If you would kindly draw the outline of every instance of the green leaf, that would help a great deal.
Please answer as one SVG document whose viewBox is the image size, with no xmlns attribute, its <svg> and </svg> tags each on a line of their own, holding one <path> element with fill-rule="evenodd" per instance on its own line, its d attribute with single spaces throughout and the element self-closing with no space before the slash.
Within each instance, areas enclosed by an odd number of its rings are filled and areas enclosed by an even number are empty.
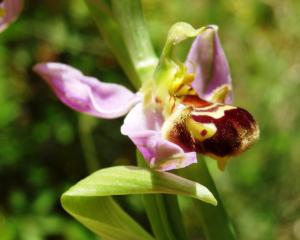
<svg viewBox="0 0 300 240">
<path fill-rule="evenodd" d="M 89 10 L 103 37 L 106 42 L 107 43 L 128 77 L 137 90 L 141 84 L 139 76 L 136 70 L 133 62 L 130 56 L 130 54 L 122 37 L 121 30 L 119 25 L 113 15 L 111 7 L 108 1 L 98 0 L 85 0 L 86 5 L 88 6 Z"/>
<path fill-rule="evenodd" d="M 99 170 L 76 184 L 63 194 L 61 199 L 64 209 L 87 227 L 105 239 L 152 239 L 152 237 L 148 234 L 109 197 L 115 195 L 136 194 L 162 193 L 175 194 L 179 194 L 192 197 L 215 205 L 217 204 L 216 200 L 207 188 L 197 183 L 170 173 L 155 171 L 138 167 L 128 166 L 118 166 Z"/>
<path fill-rule="evenodd" d="M 156 240 L 187 240 L 187 236 L 182 217 L 177 198 L 177 196 L 166 194 L 146 194 L 142 195 L 146 212 L 154 235 Z M 146 167 L 148 165 L 145 160 L 141 153 L 137 151 L 138 166 L 142 167 Z"/>
<path fill-rule="evenodd" d="M 91 196 L 76 196 L 74 195 L 70 196 L 64 194 L 61 199 L 64 209 L 81 223 L 101 237 L 101 239 L 110 240 L 122 240 L 127 239 L 138 240 L 142 239 L 149 240 L 153 240 L 153 238 L 125 212 L 123 210 L 111 197 Z"/>
<path fill-rule="evenodd" d="M 142 81 L 152 79 L 152 75 L 158 62 L 157 56 L 155 54 L 147 28 L 144 21 L 141 4 L 140 0 L 121 0 L 123 1 L 115 0 L 111 1 L 95 0 L 85 0 L 86 3 L 104 39 L 107 43 L 128 77 L 136 88 L 139 89 Z"/>
<path fill-rule="evenodd" d="M 195 181 L 199 181 L 209 187 L 218 201 L 218 207 L 211 207 L 211 206 L 198 201 L 194 201 L 195 210 L 202 226 L 205 235 L 205 239 L 210 240 L 220 239 L 225 240 L 236 240 L 237 238 L 234 229 L 230 220 L 222 203 L 220 196 L 216 187 L 213 179 L 206 164 L 205 159 L 198 157 L 198 163 L 193 165 L 189 168 L 181 169 L 181 175 L 187 176 Z"/>
<path fill-rule="evenodd" d="M 189 196 L 217 206 L 217 202 L 211 193 L 207 188 L 200 184 L 189 180 L 168 172 L 164 172 L 131 166 L 117 166 L 115 167 L 105 168 L 97 171 L 79 182 L 74 186 L 70 188 L 67 192 L 63 194 L 63 197 L 69 197 L 74 196 L 78 197 L 101 196 L 121 195 L 132 194 L 162 193 L 175 194 L 179 194 Z"/>
<path fill-rule="evenodd" d="M 154 51 L 148 31 L 144 20 L 141 1 L 139 0 L 112 0 L 112 7 L 114 15 L 120 27 L 124 42 L 128 50 L 130 57 L 139 76 L 142 81 L 152 80 L 154 70 L 157 65 L 158 61 Z"/>
</svg>

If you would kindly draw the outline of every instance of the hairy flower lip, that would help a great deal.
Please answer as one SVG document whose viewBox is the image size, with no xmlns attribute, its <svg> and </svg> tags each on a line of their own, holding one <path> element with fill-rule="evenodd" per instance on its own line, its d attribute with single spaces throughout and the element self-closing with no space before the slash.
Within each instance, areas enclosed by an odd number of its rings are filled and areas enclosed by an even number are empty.
<svg viewBox="0 0 300 240">
<path fill-rule="evenodd" d="M 216 103 L 210 103 L 199 98 L 195 97 L 191 100 L 182 101 L 187 105 L 181 105 L 171 116 L 165 123 L 163 127 L 164 137 L 170 141 L 175 143 L 181 147 L 186 151 L 195 151 L 218 160 L 219 169 L 223 170 L 228 159 L 234 156 L 236 156 L 248 149 L 259 137 L 259 129 L 257 123 L 249 112 L 242 108 Z"/>
<path fill-rule="evenodd" d="M 191 116 L 194 120 L 203 123 L 214 123 L 217 128 L 216 134 L 210 138 L 203 141 L 202 146 L 203 154 L 209 153 L 214 155 L 217 157 L 229 157 L 238 155 L 242 152 L 249 148 L 259 136 L 259 130 L 255 120 L 249 112 L 241 108 L 236 108 L 234 109 L 226 110 L 224 116 L 218 119 L 216 119 L 210 116 Z"/>
</svg>

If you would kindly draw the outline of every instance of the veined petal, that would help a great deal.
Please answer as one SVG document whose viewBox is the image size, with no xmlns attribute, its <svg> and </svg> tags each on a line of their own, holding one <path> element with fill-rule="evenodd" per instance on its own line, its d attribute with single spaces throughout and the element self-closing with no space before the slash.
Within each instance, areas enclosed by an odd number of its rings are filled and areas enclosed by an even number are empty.
<svg viewBox="0 0 300 240">
<path fill-rule="evenodd" d="M 151 167 L 160 170 L 164 171 L 181 168 L 185 167 L 193 163 L 196 163 L 197 161 L 195 152 L 191 152 L 185 153 L 181 147 L 174 143 L 162 138 L 161 131 L 160 132 L 163 121 L 161 113 L 149 110 L 143 109 L 143 105 L 139 103 L 132 109 L 126 117 L 123 125 L 121 129 L 122 134 L 127 135 L 133 142 L 137 147 L 144 157 L 149 163 Z"/>
<path fill-rule="evenodd" d="M 193 83 L 193 86 L 201 98 L 206 100 L 211 101 L 216 97 L 213 95 L 219 94 L 218 90 L 222 89 L 226 85 L 230 91 L 228 93 L 225 99 L 226 103 L 232 103 L 232 94 L 231 90 L 232 86 L 230 72 L 228 63 L 223 49 L 220 42 L 217 32 L 217 28 L 218 27 L 214 26 L 209 27 L 195 39 L 190 50 L 186 61 L 186 65 L 188 69 L 188 72 L 195 74 L 195 79 Z"/>
<path fill-rule="evenodd" d="M 21 11 L 23 7 L 23 1 L 21 0 L 5 0 L 1 3 L 0 4 L 0 32 L 1 32 L 11 23 L 17 18 Z"/>
<path fill-rule="evenodd" d="M 45 79 L 60 100 L 65 104 L 75 110 L 91 115 L 102 118 L 116 118 L 126 114 L 140 99 L 140 97 L 121 85 L 101 82 L 95 78 L 83 75 L 79 70 L 64 64 L 56 63 L 42 63 L 35 65 L 34 70 Z"/>
</svg>

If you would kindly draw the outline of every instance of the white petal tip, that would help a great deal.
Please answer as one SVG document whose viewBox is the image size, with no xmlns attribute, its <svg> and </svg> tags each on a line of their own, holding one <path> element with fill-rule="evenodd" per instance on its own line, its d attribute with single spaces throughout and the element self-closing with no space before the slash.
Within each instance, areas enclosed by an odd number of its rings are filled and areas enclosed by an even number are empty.
<svg viewBox="0 0 300 240">
<path fill-rule="evenodd" d="M 199 184 L 197 184 L 196 188 L 196 192 L 197 198 L 203 201 L 213 205 L 213 206 L 217 206 L 217 201 L 216 199 L 210 191 L 205 187 Z"/>
</svg>

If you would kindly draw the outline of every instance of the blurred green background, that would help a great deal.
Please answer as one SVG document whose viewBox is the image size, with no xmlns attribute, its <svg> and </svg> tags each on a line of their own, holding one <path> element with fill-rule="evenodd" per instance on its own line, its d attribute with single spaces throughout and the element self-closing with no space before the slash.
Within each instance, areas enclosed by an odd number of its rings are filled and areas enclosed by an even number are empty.
<svg viewBox="0 0 300 240">
<path fill-rule="evenodd" d="M 62 192 L 88 174 L 93 162 L 88 161 L 89 157 L 84 151 L 95 151 L 99 160 L 98 165 L 102 167 L 118 164 L 135 164 L 133 146 L 127 138 L 121 135 L 119 129 L 123 119 L 108 121 L 85 117 L 67 108 L 56 99 L 48 87 L 32 70 L 33 64 L 43 61 L 58 61 L 77 67 L 87 74 L 95 76 L 104 81 L 121 83 L 131 87 L 115 59 L 101 38 L 83 0 L 62 1 L 44 0 L 27 0 L 22 14 L 18 21 L 0 35 L 0 239 L 8 240 L 71 239 L 98 239 L 60 208 L 59 198 Z M 230 64 L 234 87 L 235 104 L 246 108 L 256 117 L 261 129 L 261 136 L 258 143 L 241 156 L 232 160 L 225 172 L 217 171 L 215 160 L 209 160 L 209 165 L 230 216 L 237 230 L 238 238 L 243 240 L 300 239 L 300 158 L 300 53 L 300 1 L 256 0 L 235 0 L 211 1 L 207 0 L 173 1 L 143 0 L 145 16 L 157 54 L 161 51 L 168 30 L 175 21 L 186 21 L 197 27 L 208 24 L 216 24 L 220 26 L 219 34 Z M 139 197 L 118 198 L 122 206 L 147 228 L 149 228 Z M 201 230 L 193 221 L 193 208 L 182 198 L 182 205 L 192 239 L 201 239 Z M 177 50 L 183 60 L 189 46 L 188 42 Z"/>
</svg>

